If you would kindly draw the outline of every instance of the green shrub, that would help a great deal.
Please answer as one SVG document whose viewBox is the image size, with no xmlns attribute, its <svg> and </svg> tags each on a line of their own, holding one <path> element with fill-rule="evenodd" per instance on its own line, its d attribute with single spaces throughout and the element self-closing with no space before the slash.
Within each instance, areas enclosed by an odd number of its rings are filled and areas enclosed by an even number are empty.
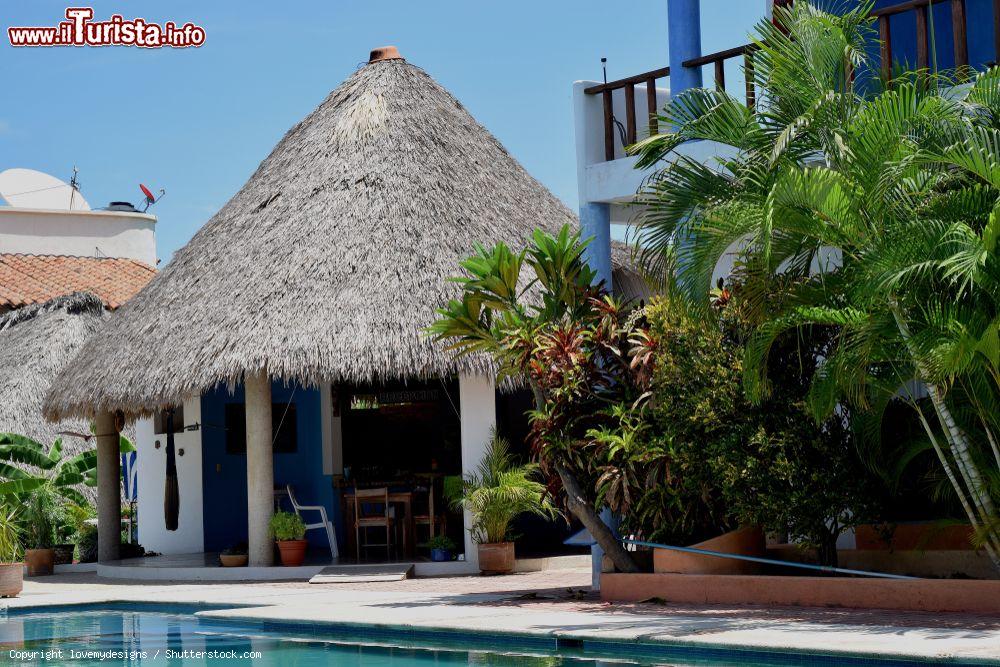
<svg viewBox="0 0 1000 667">
<path fill-rule="evenodd" d="M 269 525 L 271 537 L 277 541 L 282 541 L 301 540 L 305 538 L 306 528 L 304 522 L 298 514 L 278 511 L 272 517 Z"/>
<path fill-rule="evenodd" d="M 98 555 L 98 531 L 95 526 L 87 525 L 77 534 L 76 548 L 77 554 L 77 559 L 82 563 L 92 563 L 97 561 Z"/>
<path fill-rule="evenodd" d="M 712 530 L 751 524 L 788 534 L 791 538 L 818 549 L 821 562 L 836 564 L 835 540 L 845 528 L 877 518 L 880 490 L 856 451 L 849 414 L 842 410 L 818 424 L 805 406 L 809 388 L 830 343 L 824 331 L 780 338 L 773 348 L 767 370 L 773 391 L 762 404 L 750 403 L 743 386 L 743 361 L 746 326 L 737 297 L 734 301 L 720 310 L 717 322 L 692 322 L 667 300 L 646 309 L 658 349 L 650 406 L 650 450 L 663 450 L 667 482 L 677 509 L 651 524 L 643 513 L 626 518 L 643 530 L 678 539 L 688 532 L 694 540 Z M 640 505 L 663 502 L 664 488 L 649 490 Z"/>
</svg>

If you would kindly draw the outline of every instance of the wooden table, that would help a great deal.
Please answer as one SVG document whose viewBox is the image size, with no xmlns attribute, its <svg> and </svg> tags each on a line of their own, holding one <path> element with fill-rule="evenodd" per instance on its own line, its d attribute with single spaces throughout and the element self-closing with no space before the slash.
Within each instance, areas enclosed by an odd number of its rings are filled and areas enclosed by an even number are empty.
<svg viewBox="0 0 1000 667">
<path fill-rule="evenodd" d="M 415 553 L 412 505 L 414 493 L 410 491 L 388 491 L 388 501 L 390 505 L 402 505 L 404 510 L 402 523 L 403 529 L 403 540 L 404 554 L 411 558 Z M 342 506 L 347 544 L 345 554 L 356 554 L 354 520 L 354 496 L 353 489 L 345 489 L 342 493 Z"/>
</svg>

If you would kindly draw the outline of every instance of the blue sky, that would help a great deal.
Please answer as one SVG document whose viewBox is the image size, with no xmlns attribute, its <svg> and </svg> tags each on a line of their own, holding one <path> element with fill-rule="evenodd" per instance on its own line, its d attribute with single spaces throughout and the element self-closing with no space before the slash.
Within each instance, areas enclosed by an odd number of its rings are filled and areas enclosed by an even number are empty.
<svg viewBox="0 0 1000 667">
<path fill-rule="evenodd" d="M 667 1 L 517 0 L 489 3 L 467 0 L 297 1 L 293 2 L 156 0 L 101 1 L 74 4 L 94 6 L 96 21 L 117 13 L 156 22 L 193 22 L 206 28 L 207 42 L 199 49 L 78 48 L 12 49 L 6 41 L 6 26 L 57 24 L 68 3 L 48 0 L 4 0 L 0 52 L 0 168 L 23 167 L 38 169 L 67 180 L 76 164 L 84 194 L 94 208 L 114 200 L 140 201 L 139 181 L 168 194 L 156 207 L 159 255 L 165 261 L 233 195 L 289 127 L 308 113 L 365 60 L 371 47 L 395 43 L 409 61 L 426 69 L 494 133 L 528 170 L 575 210 L 577 204 L 570 84 L 575 80 L 600 78 L 600 56 L 609 57 L 609 79 L 625 76 L 667 65 Z M 705 53 L 741 44 L 762 10 L 763 0 L 702 0 L 702 36 Z"/>
</svg>

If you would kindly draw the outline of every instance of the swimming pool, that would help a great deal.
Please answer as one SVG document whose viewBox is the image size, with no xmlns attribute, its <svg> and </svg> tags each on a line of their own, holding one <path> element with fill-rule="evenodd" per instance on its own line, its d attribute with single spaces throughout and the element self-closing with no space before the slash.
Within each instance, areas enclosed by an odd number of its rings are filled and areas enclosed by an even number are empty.
<svg viewBox="0 0 1000 667">
<path fill-rule="evenodd" d="M 912 665 L 918 662 L 864 659 L 850 660 L 838 657 L 796 654 L 740 652 L 733 649 L 587 641 L 524 636 L 508 637 L 464 633 L 338 625 L 264 622 L 210 618 L 193 614 L 211 607 L 125 603 L 96 606 L 0 611 L 0 665 L 144 665 L 201 666 L 252 665 L 299 667 L 318 665 L 388 667 L 483 665 L 592 667 L 600 665 L 710 665 L 717 667 L 783 665 Z"/>
</svg>

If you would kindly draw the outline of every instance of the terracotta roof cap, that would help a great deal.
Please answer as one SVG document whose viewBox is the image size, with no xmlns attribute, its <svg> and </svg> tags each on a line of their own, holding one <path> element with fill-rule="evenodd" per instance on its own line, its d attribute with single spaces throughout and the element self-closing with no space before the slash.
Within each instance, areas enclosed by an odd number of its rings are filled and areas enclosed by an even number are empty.
<svg viewBox="0 0 1000 667">
<path fill-rule="evenodd" d="M 389 45 L 387 46 L 378 47 L 370 51 L 369 63 L 385 60 L 391 60 L 395 59 L 404 60 L 395 46 Z"/>
</svg>

